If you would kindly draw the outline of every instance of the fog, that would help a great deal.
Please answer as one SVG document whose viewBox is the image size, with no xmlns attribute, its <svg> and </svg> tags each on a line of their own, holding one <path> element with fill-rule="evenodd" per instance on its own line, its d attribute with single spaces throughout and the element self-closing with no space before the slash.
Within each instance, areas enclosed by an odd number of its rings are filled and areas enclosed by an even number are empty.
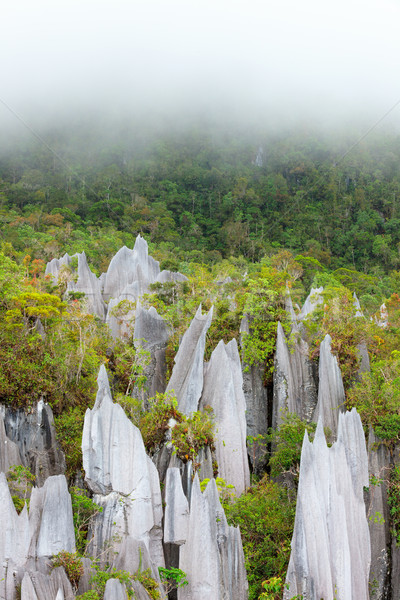
<svg viewBox="0 0 400 600">
<path fill-rule="evenodd" d="M 190 115 L 213 115 L 216 120 L 229 117 L 232 121 L 264 120 L 273 124 L 310 120 L 323 126 L 362 120 L 368 127 L 390 111 L 385 123 L 400 123 L 400 105 L 389 111 L 400 99 L 400 84 L 398 79 L 400 4 L 398 0 L 337 0 L 331 3 L 312 0 L 139 0 L 3 0 L 1 9 L 0 42 L 1 68 L 0 121 L 4 135 L 7 126 L 23 127 L 16 114 L 33 126 L 54 120 L 97 115 L 100 120 L 125 115 L 162 115 L 173 122 Z"/>
</svg>

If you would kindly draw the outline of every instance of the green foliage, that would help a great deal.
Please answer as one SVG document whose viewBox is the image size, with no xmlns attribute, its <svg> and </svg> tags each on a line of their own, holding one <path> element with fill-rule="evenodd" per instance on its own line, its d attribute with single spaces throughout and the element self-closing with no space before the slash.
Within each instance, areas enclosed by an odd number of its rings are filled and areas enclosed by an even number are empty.
<svg viewBox="0 0 400 600">
<path fill-rule="evenodd" d="M 139 425 L 146 449 L 150 452 L 154 452 L 165 440 L 165 435 L 169 428 L 170 419 L 173 419 L 174 423 L 171 432 L 171 441 L 178 457 L 184 462 L 190 460 L 194 461 L 194 470 L 197 466 L 195 459 L 200 449 L 207 446 L 214 450 L 212 411 L 208 406 L 203 412 L 196 411 L 188 418 L 178 410 L 176 398 L 170 394 L 157 394 L 155 398 L 149 400 L 150 408 L 140 420 Z"/>
<path fill-rule="evenodd" d="M 348 391 L 347 398 L 347 408 L 356 407 L 365 426 L 372 426 L 377 434 L 388 446 L 392 451 L 400 439 L 400 357 L 398 352 L 393 352 L 387 360 L 379 360 L 372 362 L 370 372 L 363 373 L 361 380 Z"/>
<path fill-rule="evenodd" d="M 171 418 L 180 423 L 184 419 L 184 415 L 179 412 L 176 398 L 169 394 L 157 394 L 155 398 L 150 399 L 150 409 L 143 417 L 140 422 L 140 428 L 146 449 L 150 452 L 154 451 L 163 443 L 166 431 L 169 429 L 169 422 Z"/>
<path fill-rule="evenodd" d="M 35 477 L 28 468 L 21 465 L 14 465 L 9 468 L 6 476 L 14 505 L 18 513 L 22 511 L 26 503 L 29 508 L 29 500 L 31 491 L 35 481 Z"/>
<path fill-rule="evenodd" d="M 168 569 L 167 568 L 159 567 L 158 569 L 161 581 L 167 594 L 171 591 L 179 588 L 188 585 L 187 577 L 185 572 L 178 568 L 174 568 L 172 567 Z"/>
<path fill-rule="evenodd" d="M 71 487 L 69 491 L 71 495 L 75 537 L 77 550 L 80 554 L 84 554 L 88 543 L 87 534 L 90 523 L 96 515 L 102 512 L 103 508 L 94 503 L 84 492 L 84 491 L 76 487 Z"/>
<path fill-rule="evenodd" d="M 175 449 L 177 455 L 183 462 L 192 461 L 195 472 L 198 466 L 195 459 L 201 448 L 208 446 L 213 452 L 214 448 L 214 429 L 212 408 L 208 407 L 204 407 L 204 412 L 196 411 L 189 417 L 185 417 L 173 427 L 171 432 L 172 436 L 172 443 Z"/>
<path fill-rule="evenodd" d="M 285 472 L 290 472 L 295 476 L 295 480 L 298 481 L 301 452 L 305 432 L 306 430 L 312 441 L 316 426 L 315 422 L 307 424 L 303 421 L 295 414 L 287 412 L 282 414 L 282 422 L 279 428 L 275 430 L 271 429 L 267 438 L 272 445 L 273 452 L 269 460 L 269 464 L 271 471 L 271 477 L 276 477 Z"/>
<path fill-rule="evenodd" d="M 284 308 L 284 298 L 286 290 L 286 283 L 289 277 L 287 273 L 279 271 L 263 263 L 259 273 L 248 279 L 242 300 L 243 306 L 243 314 L 247 316 L 249 321 L 249 332 L 243 332 L 242 337 L 243 359 L 248 366 L 257 363 L 265 364 L 265 377 L 267 381 L 272 377 L 277 328 L 278 321 L 285 321 L 286 315 Z"/>
<path fill-rule="evenodd" d="M 74 590 L 76 590 L 79 584 L 79 580 L 83 574 L 84 570 L 81 558 L 80 557 L 77 552 L 71 553 L 64 551 L 60 551 L 52 560 L 52 568 L 60 567 L 64 568 Z"/>
<path fill-rule="evenodd" d="M 241 497 L 224 504 L 225 511 L 229 523 L 240 527 L 242 538 L 249 585 L 249 600 L 256 600 L 262 591 L 262 582 L 272 577 L 280 577 L 284 579 L 290 555 L 290 543 L 293 531 L 295 511 L 295 497 L 291 492 L 275 483 L 265 475 L 257 485 L 251 488 Z"/>
<path fill-rule="evenodd" d="M 77 406 L 64 411 L 58 416 L 55 417 L 55 425 L 59 442 L 65 455 L 66 461 L 66 476 L 72 478 L 76 473 L 82 469 L 82 455 L 81 446 L 85 407 Z"/>
<path fill-rule="evenodd" d="M 128 572 L 121 570 L 111 569 L 110 571 L 102 570 L 95 563 L 94 567 L 96 572 L 91 578 L 92 591 L 96 593 L 98 598 L 102 600 L 107 582 L 110 579 L 118 579 L 121 583 L 125 585 L 128 597 L 131 598 L 134 593 L 132 585 L 132 575 Z M 83 596 L 77 596 L 82 600 Z M 96 596 L 93 595 L 94 600 L 96 600 Z M 85 600 L 89 600 L 86 596 Z"/>
</svg>

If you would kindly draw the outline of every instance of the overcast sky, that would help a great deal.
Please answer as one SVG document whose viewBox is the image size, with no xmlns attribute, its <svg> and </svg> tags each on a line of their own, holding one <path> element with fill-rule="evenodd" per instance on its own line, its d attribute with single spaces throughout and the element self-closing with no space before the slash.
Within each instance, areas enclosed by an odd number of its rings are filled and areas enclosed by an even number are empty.
<svg viewBox="0 0 400 600">
<path fill-rule="evenodd" d="M 286 0 L 1 0 L 0 41 L 0 99 L 27 118 L 34 112 L 52 115 L 61 107 L 74 111 L 95 107 L 104 107 L 117 113 L 127 107 L 134 111 L 146 106 L 168 109 L 174 105 L 183 110 L 193 108 L 257 112 L 283 118 L 292 115 L 316 115 L 322 122 L 336 116 L 367 114 L 372 121 L 379 118 L 400 99 L 400 0 Z M 400 105 L 391 115 L 400 121 Z M 8 111 L 0 106 L 0 117 Z"/>
</svg>

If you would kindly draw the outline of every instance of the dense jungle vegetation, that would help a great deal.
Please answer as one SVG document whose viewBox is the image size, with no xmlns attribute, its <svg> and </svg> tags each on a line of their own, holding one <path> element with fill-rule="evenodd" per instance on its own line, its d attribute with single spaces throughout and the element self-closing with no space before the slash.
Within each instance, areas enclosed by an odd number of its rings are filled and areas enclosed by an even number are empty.
<svg viewBox="0 0 400 600">
<path fill-rule="evenodd" d="M 238 338 L 241 319 L 248 314 L 253 329 L 242 341 L 242 354 L 245 364 L 263 364 L 265 386 L 272 382 L 277 321 L 281 321 L 289 334 L 284 298 L 289 287 L 294 303 L 302 303 L 311 286 L 324 285 L 324 301 L 307 325 L 312 359 L 317 361 L 319 344 L 328 331 L 342 370 L 349 406 L 357 406 L 367 430 L 370 424 L 392 452 L 400 438 L 400 136 L 373 133 L 344 156 L 353 140 L 337 135 L 323 136 L 304 131 L 292 135 L 232 134 L 198 126 L 176 133 L 135 132 L 126 127 L 113 138 L 100 138 L 89 127 L 43 133 L 47 147 L 37 140 L 17 142 L 0 151 L 0 402 L 27 407 L 42 397 L 52 405 L 61 442 L 67 458 L 67 476 L 72 480 L 81 467 L 80 445 L 84 411 L 94 403 L 98 367 L 105 362 L 112 380 L 114 396 L 134 422 L 155 437 L 157 422 L 163 435 L 165 409 L 175 410 L 169 399 L 157 398 L 147 416 L 131 393 L 147 383 L 142 378 L 146 356 L 137 351 L 131 338 L 114 342 L 106 325 L 85 312 L 85 299 L 65 296 L 66 282 L 62 277 L 56 287 L 43 274 L 48 259 L 85 250 L 90 266 L 98 274 L 106 270 L 111 258 L 124 243 L 132 248 L 137 234 L 142 233 L 162 268 L 182 271 L 189 279 L 183 284 L 157 284 L 143 301 L 165 317 L 173 330 L 167 353 L 169 372 L 181 337 L 201 301 L 204 310 L 215 304 L 214 319 L 207 336 L 206 360 L 220 339 Z M 288 414 L 279 432 L 271 431 L 263 441 L 266 455 L 254 471 L 253 487 L 238 500 L 231 495 L 228 482 L 219 482 L 229 520 L 241 526 L 252 598 L 279 598 L 289 557 L 296 495 L 277 482 L 282 473 L 291 472 L 296 479 L 304 429 L 313 427 Z M 367 343 L 372 369 L 359 378 L 357 344 Z M 392 478 L 393 528 L 400 522 L 400 486 L 398 474 Z M 209 441 L 210 431 L 200 433 L 197 420 L 184 426 Z M 386 302 L 387 327 L 379 327 L 379 306 Z M 353 292 L 359 297 L 364 317 L 355 317 Z M 270 457 L 271 441 L 276 452 Z"/>
</svg>

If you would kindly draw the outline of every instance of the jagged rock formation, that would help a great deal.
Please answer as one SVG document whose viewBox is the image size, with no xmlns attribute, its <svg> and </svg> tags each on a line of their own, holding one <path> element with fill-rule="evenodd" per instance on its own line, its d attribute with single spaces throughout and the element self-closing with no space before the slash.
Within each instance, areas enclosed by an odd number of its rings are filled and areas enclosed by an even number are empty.
<svg viewBox="0 0 400 600">
<path fill-rule="evenodd" d="M 131 328 L 135 315 L 134 307 L 122 316 L 115 315 L 116 308 L 124 299 L 134 305 L 141 295 L 148 292 L 150 284 L 157 283 L 183 282 L 188 280 L 183 274 L 164 270 L 160 272 L 159 263 L 148 254 L 148 246 L 145 239 L 138 235 L 133 250 L 123 246 L 112 259 L 107 271 L 98 278 L 89 268 L 85 253 L 76 254 L 71 258 L 67 253 L 60 259 L 53 258 L 46 266 L 46 275 L 51 275 L 54 285 L 58 282 L 60 268 L 64 265 L 70 268 L 74 275 L 74 279 L 68 281 L 67 292 L 79 292 L 85 294 L 87 312 L 92 313 L 108 323 L 114 338 L 131 335 Z M 78 262 L 77 271 L 72 271 L 71 264 L 74 257 Z"/>
<path fill-rule="evenodd" d="M 0 597 L 6 600 L 13 600 L 15 596 L 15 585 L 25 577 L 24 592 L 20 597 L 30 599 L 45 600 L 56 597 L 59 589 L 65 587 L 65 598 L 73 598 L 72 592 L 67 595 L 70 585 L 63 569 L 55 571 L 49 579 L 46 560 L 61 551 L 75 552 L 75 540 L 71 500 L 64 475 L 49 477 L 42 488 L 33 488 L 31 496 L 29 514 L 26 505 L 19 515 L 15 509 L 4 473 L 0 473 L 0 502 L 2 509 L 0 513 Z M 44 573 L 36 572 L 36 564 L 44 568 Z M 29 567 L 33 564 L 34 568 Z"/>
<path fill-rule="evenodd" d="M 164 543 L 174 544 L 179 546 L 185 543 L 188 535 L 189 505 L 183 490 L 180 469 L 170 467 L 167 471 L 165 489 L 164 535 Z"/>
<path fill-rule="evenodd" d="M 177 397 L 179 410 L 187 415 L 191 414 L 197 410 L 203 387 L 203 366 L 206 334 L 211 322 L 213 311 L 213 306 L 207 314 L 202 315 L 200 305 L 188 329 L 183 336 L 179 349 L 175 357 L 175 363 L 171 377 L 166 390 L 167 392 L 174 391 Z"/>
<path fill-rule="evenodd" d="M 242 386 L 243 385 L 240 360 L 236 339 L 226 344 L 221 340 L 212 354 L 210 361 L 205 368 L 204 387 L 200 407 L 210 406 L 213 410 L 216 427 L 215 443 L 219 474 L 228 483 L 234 485 L 237 495 L 241 494 L 250 484 L 250 479 L 246 443 L 246 419 L 245 415 L 246 407 Z"/>
<path fill-rule="evenodd" d="M 142 307 L 138 300 L 136 311 L 135 327 L 133 336 L 135 341 L 135 347 L 141 348 L 150 353 L 150 361 L 144 368 L 144 374 L 146 377 L 146 390 L 135 390 L 135 395 L 143 400 L 153 397 L 158 393 L 164 392 L 166 383 L 166 363 L 165 358 L 167 345 L 171 332 L 163 318 L 159 316 L 155 308 L 151 307 L 147 310 Z"/>
<path fill-rule="evenodd" d="M 298 316 L 298 320 L 301 321 L 310 316 L 317 306 L 319 306 L 323 301 L 322 292 L 323 294 L 323 286 L 318 288 L 312 288 L 308 296 L 305 301 L 303 306 Z"/>
<path fill-rule="evenodd" d="M 83 462 L 87 484 L 96 495 L 94 500 L 103 507 L 103 511 L 97 518 L 94 527 L 91 549 L 95 556 L 104 551 L 104 544 L 111 543 L 110 551 L 115 552 L 118 546 L 124 538 L 129 537 L 143 541 L 156 564 L 163 565 L 161 520 L 162 516 L 161 495 L 157 469 L 146 453 L 140 432 L 126 416 L 120 405 L 113 403 L 106 371 L 102 365 L 98 378 L 98 391 L 94 408 L 86 411 L 82 442 Z"/>
<path fill-rule="evenodd" d="M 386 600 L 389 586 L 390 556 L 390 519 L 387 501 L 387 483 L 390 471 L 390 458 L 388 449 L 375 435 L 373 429 L 370 427 L 368 439 L 368 456 L 370 481 L 367 505 L 367 511 L 371 543 L 371 565 L 369 578 L 371 593 L 371 600 Z M 391 597 L 397 597 L 398 593 Z"/>
<path fill-rule="evenodd" d="M 284 411 L 297 414 L 301 418 L 310 422 L 317 402 L 317 395 L 311 362 L 308 357 L 309 351 L 308 345 L 301 337 L 299 329 L 294 326 L 293 333 L 293 349 L 289 347 L 282 325 L 278 322 L 274 374 L 273 378 L 274 384 L 274 396 L 272 422 L 274 428 L 279 427 L 282 421 L 282 415 Z"/>
<path fill-rule="evenodd" d="M 20 460 L 13 464 L 22 464 L 30 469 L 35 476 L 37 485 L 42 485 L 49 476 L 61 474 L 65 472 L 65 458 L 56 438 L 53 415 L 50 405 L 41 400 L 28 414 L 24 409 L 13 409 L 9 407 L 0 406 L 0 411 L 3 416 L 8 448 L 7 452 L 10 452 L 10 442 L 19 448 Z M 10 458 L 17 458 L 13 450 Z M 0 443 L 1 441 L 1 422 L 0 424 Z"/>
<path fill-rule="evenodd" d="M 0 473 L 7 473 L 10 467 L 14 465 L 21 465 L 22 463 L 18 445 L 11 440 L 7 437 L 4 424 L 4 419 L 0 413 Z"/>
<path fill-rule="evenodd" d="M 70 583 L 63 568 L 59 567 L 50 574 L 46 574 L 36 571 L 29 571 L 25 572 L 22 582 L 21 589 L 21 600 L 73 600 L 75 597 Z"/>
<path fill-rule="evenodd" d="M 337 358 L 331 353 L 331 337 L 327 334 L 320 345 L 319 377 L 318 402 L 315 411 L 314 420 L 317 421 L 321 418 L 324 427 L 328 427 L 331 431 L 333 435 L 336 435 L 338 424 L 339 413 L 344 410 L 345 395 L 341 373 Z"/>
<path fill-rule="evenodd" d="M 77 276 L 78 274 L 77 280 L 68 282 L 67 288 L 67 292 L 79 292 L 85 294 L 87 305 L 87 312 L 94 314 L 104 320 L 106 311 L 106 307 L 102 297 L 101 284 L 97 277 L 90 269 L 88 265 L 85 252 L 77 255 L 78 259 Z"/>
<path fill-rule="evenodd" d="M 155 282 L 160 272 L 159 263 L 148 255 L 148 246 L 145 239 L 138 235 L 133 250 L 129 249 L 125 246 L 118 251 L 111 261 L 104 279 L 104 298 L 107 302 L 110 298 L 116 298 L 120 296 L 128 285 L 135 283 L 137 284 L 138 296 L 148 291 L 148 286 Z"/>
<path fill-rule="evenodd" d="M 51 260 L 51 261 L 47 263 L 45 271 L 45 275 L 50 275 L 55 286 L 58 282 L 59 272 L 62 266 L 71 267 L 72 257 L 71 258 L 67 252 L 64 256 L 59 259 L 55 258 Z M 76 256 L 78 255 L 73 255 Z"/>
<path fill-rule="evenodd" d="M 327 446 L 320 418 L 313 443 L 310 442 L 306 432 L 302 450 L 294 532 L 291 545 L 292 551 L 287 574 L 289 589 L 283 596 L 287 599 L 302 593 L 308 600 L 332 600 L 337 597 L 346 600 L 367 600 L 369 596 L 368 580 L 371 556 L 369 532 L 363 495 L 363 486 L 369 486 L 368 461 L 363 428 L 358 414 L 354 408 L 350 413 L 339 414 L 338 438 L 331 448 Z"/>
<path fill-rule="evenodd" d="M 244 558 L 239 529 L 228 526 L 223 509 L 219 501 L 215 480 L 210 480 L 203 495 L 200 490 L 199 478 L 195 476 L 191 494 L 188 536 L 186 543 L 180 547 L 180 568 L 186 573 L 189 584 L 178 590 L 178 600 L 245 600 L 247 596 L 247 582 L 244 564 Z"/>
</svg>

